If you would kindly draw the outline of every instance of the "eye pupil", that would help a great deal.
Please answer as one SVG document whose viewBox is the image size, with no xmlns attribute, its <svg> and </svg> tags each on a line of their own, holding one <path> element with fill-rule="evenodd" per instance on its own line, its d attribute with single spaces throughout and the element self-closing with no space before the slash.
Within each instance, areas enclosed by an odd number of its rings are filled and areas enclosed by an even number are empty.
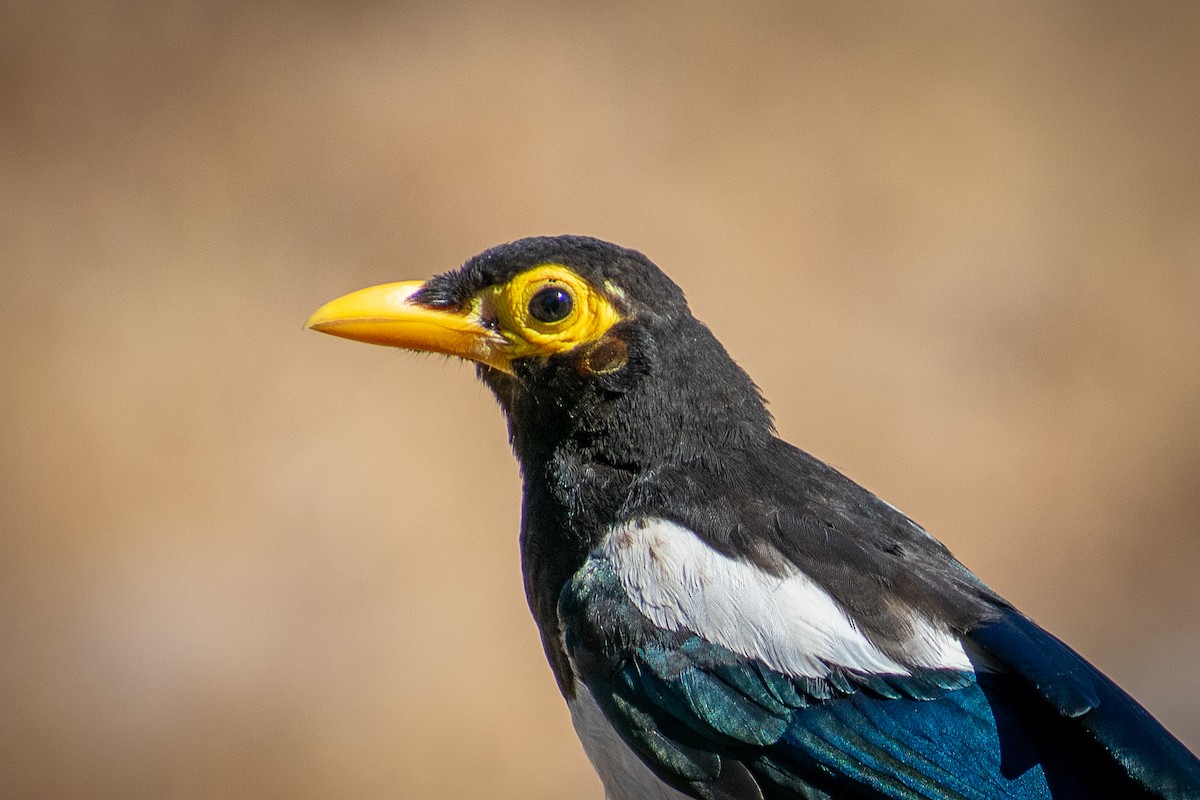
<svg viewBox="0 0 1200 800">
<path fill-rule="evenodd" d="M 563 320 L 571 313 L 573 306 L 572 296 L 563 288 L 556 286 L 548 286 L 535 294 L 529 302 L 529 313 L 536 319 L 545 323 L 557 322 Z"/>
</svg>

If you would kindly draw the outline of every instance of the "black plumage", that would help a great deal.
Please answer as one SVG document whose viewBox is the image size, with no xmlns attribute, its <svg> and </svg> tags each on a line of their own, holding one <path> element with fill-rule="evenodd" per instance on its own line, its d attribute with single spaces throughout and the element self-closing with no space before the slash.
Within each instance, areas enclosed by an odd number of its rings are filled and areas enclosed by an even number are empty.
<svg viewBox="0 0 1200 800">
<path fill-rule="evenodd" d="M 483 363 L 477 369 L 504 409 L 524 482 L 521 543 L 527 596 L 561 692 L 571 702 L 585 685 L 623 740 L 663 782 L 694 798 L 903 797 L 1104 797 L 1200 797 L 1200 763 L 1127 695 L 1067 647 L 1016 612 L 914 522 L 829 466 L 776 437 L 771 417 L 756 386 L 688 307 L 681 290 L 642 254 L 587 237 L 542 237 L 496 247 L 425 283 L 409 301 L 422 308 L 477 319 L 482 331 L 501 327 L 482 295 L 540 267 L 553 264 L 579 277 L 618 314 L 614 324 L 566 349 Z M 648 520 L 673 522 L 732 563 L 750 564 L 767 581 L 801 573 L 834 599 L 858 632 L 899 667 L 890 674 L 829 664 L 820 676 L 793 674 L 708 639 L 704 630 L 666 629 L 650 620 L 599 548 L 614 529 Z M 961 640 L 975 670 L 930 668 L 914 655 L 912 637 L 920 619 Z"/>
<path fill-rule="evenodd" d="M 775 570 L 779 557 L 799 565 L 833 594 L 886 649 L 899 619 L 877 590 L 882 586 L 909 605 L 950 620 L 960 632 L 984 619 L 999 599 L 908 518 L 826 464 L 778 439 L 761 393 L 705 325 L 692 316 L 680 289 L 643 254 L 587 237 L 530 238 L 484 252 L 458 270 L 431 279 L 417 299 L 434 306 L 459 307 L 484 287 L 499 284 L 537 264 L 556 263 L 572 268 L 596 287 L 611 282 L 623 290 L 622 306 L 629 319 L 609 331 L 629 348 L 628 364 L 616 373 L 598 376 L 577 366 L 586 353 L 572 352 L 515 364 L 515 376 L 480 365 L 479 376 L 492 389 L 508 417 L 510 435 L 524 478 L 522 545 L 528 596 L 565 693 L 571 690 L 558 644 L 557 603 L 562 587 L 613 523 L 648 516 L 670 519 L 690 528 L 717 550 Z"/>
</svg>

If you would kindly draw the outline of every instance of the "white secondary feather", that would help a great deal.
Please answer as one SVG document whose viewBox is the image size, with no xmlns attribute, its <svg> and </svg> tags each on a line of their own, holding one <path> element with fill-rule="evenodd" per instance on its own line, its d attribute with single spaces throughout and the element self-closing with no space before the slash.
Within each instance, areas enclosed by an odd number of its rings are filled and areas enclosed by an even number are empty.
<svg viewBox="0 0 1200 800">
<path fill-rule="evenodd" d="M 574 726 L 589 759 L 604 785 L 607 800 L 689 800 L 686 796 L 660 781 L 620 737 L 600 708 L 588 688 L 579 682 L 575 696 L 568 704 Z"/>
<path fill-rule="evenodd" d="M 801 571 L 789 568 L 782 576 L 773 575 L 752 564 L 727 557 L 706 544 L 687 528 L 661 518 L 636 520 L 613 528 L 600 544 L 600 555 L 609 560 L 631 602 L 653 623 L 668 630 L 688 629 L 741 655 L 757 658 L 773 669 L 792 676 L 818 678 L 829 674 L 829 664 L 869 673 L 906 674 L 910 671 L 870 641 L 831 595 Z M 919 667 L 967 670 L 973 669 L 960 641 L 947 630 L 912 612 L 908 639 L 902 643 L 907 663 Z"/>
</svg>

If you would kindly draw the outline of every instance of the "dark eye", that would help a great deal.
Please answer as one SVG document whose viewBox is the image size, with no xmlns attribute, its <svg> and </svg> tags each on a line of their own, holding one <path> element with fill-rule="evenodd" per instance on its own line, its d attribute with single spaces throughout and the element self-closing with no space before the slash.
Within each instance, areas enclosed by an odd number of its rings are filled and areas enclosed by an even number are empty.
<svg viewBox="0 0 1200 800">
<path fill-rule="evenodd" d="M 551 323 L 561 321 L 571 314 L 573 306 L 573 300 L 571 295 L 564 289 L 558 286 L 547 286 L 536 293 L 529 302 L 529 312 L 532 317 L 544 323 Z"/>
</svg>

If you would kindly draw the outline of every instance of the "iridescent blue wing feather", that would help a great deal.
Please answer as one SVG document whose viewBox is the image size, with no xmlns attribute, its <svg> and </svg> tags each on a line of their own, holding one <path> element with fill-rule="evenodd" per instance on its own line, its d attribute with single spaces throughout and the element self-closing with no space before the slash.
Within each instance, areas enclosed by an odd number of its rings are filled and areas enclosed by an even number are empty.
<svg viewBox="0 0 1200 800">
<path fill-rule="evenodd" d="M 655 627 L 629 600 L 608 563 L 593 558 L 566 587 L 560 601 L 560 615 L 573 667 L 621 737 L 662 780 L 692 797 L 743 800 L 826 797 L 996 800 L 1006 798 L 1197 797 L 1200 785 L 1193 757 L 1132 700 L 1065 646 L 1013 611 L 972 636 L 990 666 L 979 671 L 925 670 L 906 675 L 873 675 L 835 668 L 822 678 L 790 676 L 708 641 L 694 631 L 668 631 Z"/>
<path fill-rule="evenodd" d="M 1102 673 L 1056 638 L 1019 613 L 1010 612 L 971 632 L 968 638 L 987 653 L 1013 679 L 1018 679 L 1049 705 L 1058 716 L 1099 745 L 1106 757 L 1134 782 L 1155 796 L 1176 800 L 1200 797 L 1200 764 L 1193 755 L 1142 707 Z"/>
</svg>

